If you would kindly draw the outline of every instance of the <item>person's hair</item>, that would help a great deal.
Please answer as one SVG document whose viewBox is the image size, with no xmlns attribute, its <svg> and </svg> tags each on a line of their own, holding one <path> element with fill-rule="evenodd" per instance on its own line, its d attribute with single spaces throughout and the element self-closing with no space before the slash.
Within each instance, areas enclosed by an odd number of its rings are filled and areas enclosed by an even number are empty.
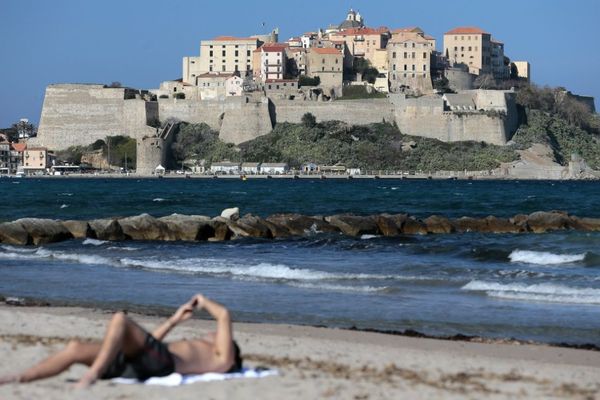
<svg viewBox="0 0 600 400">
<path fill-rule="evenodd" d="M 228 373 L 241 371 L 240 370 L 242 369 L 243 358 L 242 358 L 240 349 L 236 341 L 233 341 L 234 361 L 234 362 Z"/>
</svg>

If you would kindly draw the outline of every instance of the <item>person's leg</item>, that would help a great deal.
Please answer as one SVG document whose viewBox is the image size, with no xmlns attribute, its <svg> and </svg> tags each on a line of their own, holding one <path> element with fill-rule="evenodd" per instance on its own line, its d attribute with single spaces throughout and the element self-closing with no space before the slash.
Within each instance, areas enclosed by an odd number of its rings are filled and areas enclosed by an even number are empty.
<svg viewBox="0 0 600 400">
<path fill-rule="evenodd" d="M 19 374 L 4 377 L 0 377 L 0 384 L 16 382 L 29 382 L 34 380 L 41 379 L 57 375 L 69 368 L 72 365 L 76 363 L 91 365 L 95 359 L 101 347 L 101 343 L 83 343 L 76 340 L 71 340 L 65 348 L 59 352 L 49 357 L 32 367 Z"/>
<path fill-rule="evenodd" d="M 143 348 L 145 343 L 147 332 L 130 319 L 124 313 L 120 312 L 115 314 L 109 324 L 100 349 L 94 361 L 85 375 L 78 382 L 77 387 L 86 387 L 95 382 L 106 370 L 109 365 L 115 358 L 120 350 L 127 356 L 136 356 Z"/>
</svg>

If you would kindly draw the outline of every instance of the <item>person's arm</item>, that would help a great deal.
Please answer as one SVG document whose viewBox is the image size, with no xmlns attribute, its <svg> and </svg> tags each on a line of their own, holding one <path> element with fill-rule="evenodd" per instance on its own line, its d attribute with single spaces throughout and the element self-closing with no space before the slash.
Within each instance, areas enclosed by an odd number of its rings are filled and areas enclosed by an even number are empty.
<svg viewBox="0 0 600 400">
<path fill-rule="evenodd" d="M 195 296 L 196 306 L 200 309 L 204 308 L 217 322 L 217 330 L 215 336 L 215 352 L 218 359 L 224 362 L 229 361 L 233 362 L 233 340 L 231 319 L 230 314 L 228 309 L 222 305 L 207 298 L 200 294 Z"/>
<path fill-rule="evenodd" d="M 153 331 L 152 336 L 158 340 L 163 340 L 166 335 L 179 323 L 191 318 L 197 301 L 195 296 L 194 298 L 180 306 L 177 311 L 162 324 L 157 328 Z"/>
</svg>

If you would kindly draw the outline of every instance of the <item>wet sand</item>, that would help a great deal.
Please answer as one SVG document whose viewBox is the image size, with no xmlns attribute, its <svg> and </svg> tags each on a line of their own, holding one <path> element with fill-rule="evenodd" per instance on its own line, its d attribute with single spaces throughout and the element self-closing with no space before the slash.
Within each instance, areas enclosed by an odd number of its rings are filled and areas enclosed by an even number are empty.
<svg viewBox="0 0 600 400">
<path fill-rule="evenodd" d="M 537 398 L 600 399 L 600 352 L 538 345 L 511 343 L 477 343 L 388 335 L 379 333 L 284 325 L 236 323 L 234 330 L 247 366 L 262 366 L 279 369 L 280 375 L 273 377 L 201 383 L 172 388 L 117 384 L 103 380 L 85 392 L 73 390 L 70 386 L 85 372 L 85 367 L 75 366 L 57 377 L 28 384 L 0 386 L 0 399 L 140 399 L 148 400 L 169 398 L 186 399 L 198 398 L 211 399 L 254 398 L 267 399 L 409 399 L 494 399 Z M 103 310 L 69 307 L 21 307 L 0 305 L 0 375 L 21 370 L 64 346 L 69 339 L 101 339 L 111 313 Z M 167 341 L 200 336 L 214 328 L 214 322 L 194 319 L 178 327 L 168 336 Z M 163 318 L 129 314 L 149 331 L 157 326 Z"/>
</svg>

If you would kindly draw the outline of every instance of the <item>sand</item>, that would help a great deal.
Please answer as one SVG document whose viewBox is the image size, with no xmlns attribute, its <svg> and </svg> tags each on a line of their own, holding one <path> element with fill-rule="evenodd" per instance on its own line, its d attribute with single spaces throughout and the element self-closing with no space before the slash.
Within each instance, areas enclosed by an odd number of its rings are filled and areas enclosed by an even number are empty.
<svg viewBox="0 0 600 400">
<path fill-rule="evenodd" d="M 494 399 L 537 398 L 600 399 L 600 352 L 562 348 L 542 345 L 462 342 L 408 337 L 375 333 L 286 325 L 235 323 L 235 335 L 244 353 L 246 365 L 277 368 L 281 375 L 272 377 L 201 383 L 172 388 L 117 384 L 103 380 L 86 391 L 73 390 L 70 386 L 85 372 L 85 367 L 75 366 L 57 377 L 28 384 L 0 386 L 0 399 L 197 399 L 452 399 Z M 0 375 L 22 369 L 62 347 L 70 338 L 100 339 L 111 314 L 102 310 L 67 307 L 20 307 L 0 305 Z M 194 319 L 176 328 L 166 339 L 193 338 L 214 329 L 214 322 Z M 129 314 L 148 330 L 156 327 L 163 318 Z"/>
</svg>

